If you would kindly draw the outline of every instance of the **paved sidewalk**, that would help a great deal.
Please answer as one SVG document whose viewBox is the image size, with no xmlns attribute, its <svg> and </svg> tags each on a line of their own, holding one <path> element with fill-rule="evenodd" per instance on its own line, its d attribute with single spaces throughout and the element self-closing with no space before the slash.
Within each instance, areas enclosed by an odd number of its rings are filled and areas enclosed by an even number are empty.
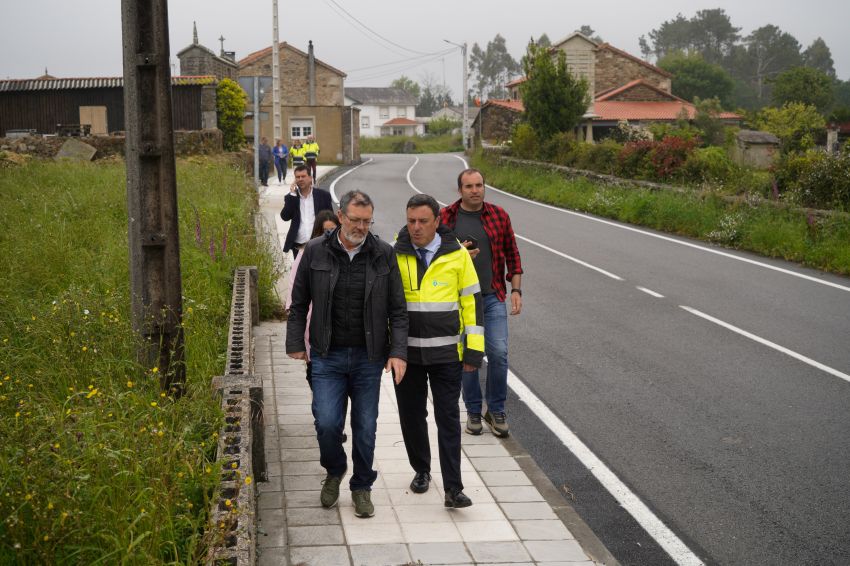
<svg viewBox="0 0 850 566">
<path fill-rule="evenodd" d="M 507 564 L 588 566 L 613 561 L 607 552 L 514 439 L 500 440 L 488 431 L 479 436 L 462 434 L 462 470 L 465 492 L 474 503 L 467 509 L 445 509 L 433 411 L 429 401 L 429 428 L 433 456 L 431 489 L 424 494 L 413 494 L 408 487 L 413 475 L 404 448 L 391 376 L 383 375 L 374 466 L 380 473 L 371 493 L 376 515 L 366 520 L 354 517 L 347 475 L 342 483 L 339 505 L 325 510 L 318 500 L 325 473 L 319 462 L 319 452 L 311 411 L 311 392 L 305 380 L 305 364 L 285 356 L 285 322 L 265 322 L 255 329 L 255 371 L 263 381 L 265 420 L 265 454 L 268 465 L 268 481 L 258 484 L 259 565 L 264 566 L 366 566 Z M 275 226 L 278 232 L 269 236 L 280 239 L 288 225 L 270 217 L 279 213 L 288 185 L 272 185 L 261 192 L 261 209 L 268 230 Z M 285 293 L 287 273 L 283 275 L 278 291 Z M 351 468 L 350 441 L 343 446 L 348 454 L 349 475 Z M 578 533 L 588 552 L 575 540 Z M 466 416 L 461 402 L 462 424 Z M 350 439 L 350 424 L 345 425 Z"/>
</svg>

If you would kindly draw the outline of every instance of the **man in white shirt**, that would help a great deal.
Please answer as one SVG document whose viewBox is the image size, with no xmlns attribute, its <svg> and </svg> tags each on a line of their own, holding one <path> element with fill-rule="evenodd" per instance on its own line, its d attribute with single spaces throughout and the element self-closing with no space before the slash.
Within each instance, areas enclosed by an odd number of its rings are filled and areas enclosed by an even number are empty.
<svg viewBox="0 0 850 566">
<path fill-rule="evenodd" d="M 281 218 L 285 221 L 290 221 L 290 227 L 287 234 L 283 250 L 285 252 L 292 250 L 294 258 L 299 251 L 310 239 L 316 214 L 322 210 L 328 210 L 333 211 L 332 199 L 330 193 L 313 185 L 313 181 L 307 167 L 299 164 L 294 170 L 295 180 L 288 195 L 284 197 L 284 206 L 281 212 Z"/>
</svg>

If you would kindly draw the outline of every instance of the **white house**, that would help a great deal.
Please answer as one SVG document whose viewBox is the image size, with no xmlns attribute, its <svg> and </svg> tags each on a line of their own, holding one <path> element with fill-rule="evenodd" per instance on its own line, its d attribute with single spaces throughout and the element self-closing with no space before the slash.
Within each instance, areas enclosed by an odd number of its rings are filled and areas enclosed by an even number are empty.
<svg viewBox="0 0 850 566">
<path fill-rule="evenodd" d="M 417 102 L 417 98 L 403 89 L 383 87 L 345 87 L 345 105 L 360 108 L 360 136 L 367 137 L 398 136 L 405 135 L 421 135 L 424 131 L 424 126 L 416 120 L 415 109 Z"/>
</svg>

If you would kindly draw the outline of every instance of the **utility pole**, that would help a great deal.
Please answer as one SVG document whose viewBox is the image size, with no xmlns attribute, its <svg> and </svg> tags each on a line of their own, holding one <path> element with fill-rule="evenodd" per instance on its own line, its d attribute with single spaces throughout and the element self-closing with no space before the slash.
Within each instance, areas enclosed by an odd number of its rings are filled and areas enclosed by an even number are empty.
<svg viewBox="0 0 850 566">
<path fill-rule="evenodd" d="M 121 0 L 124 79 L 125 145 L 129 229 L 130 284 L 133 328 L 141 335 L 142 345 L 138 353 L 139 362 L 148 368 L 158 367 L 161 390 L 180 395 L 185 383 L 184 347 L 182 327 L 182 287 L 180 265 L 175 160 L 174 156 L 167 0 Z"/>
<path fill-rule="evenodd" d="M 444 39 L 443 41 L 460 48 L 463 56 L 463 91 L 462 95 L 463 99 L 462 108 L 462 135 L 464 148 L 468 149 L 470 147 L 469 138 L 468 105 L 468 78 L 469 74 L 468 70 L 467 53 L 467 42 L 460 44 Z"/>
<path fill-rule="evenodd" d="M 273 51 L 272 56 L 273 102 L 273 130 L 274 140 L 282 139 L 280 102 L 280 81 L 279 58 L 279 35 L 278 12 L 278 0 L 273 0 Z"/>
</svg>

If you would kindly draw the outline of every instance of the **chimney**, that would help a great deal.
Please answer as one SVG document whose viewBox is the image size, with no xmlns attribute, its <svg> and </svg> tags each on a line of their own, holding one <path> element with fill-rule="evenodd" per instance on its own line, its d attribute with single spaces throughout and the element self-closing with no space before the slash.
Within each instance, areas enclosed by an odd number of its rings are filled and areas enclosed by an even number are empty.
<svg viewBox="0 0 850 566">
<path fill-rule="evenodd" d="M 196 23 L 197 22 L 193 21 L 193 45 L 197 45 L 199 44 Z"/>
<path fill-rule="evenodd" d="M 309 95 L 309 106 L 316 106 L 316 95 L 315 72 L 315 63 L 314 50 L 312 40 L 310 40 L 308 47 L 308 73 Z"/>
</svg>

